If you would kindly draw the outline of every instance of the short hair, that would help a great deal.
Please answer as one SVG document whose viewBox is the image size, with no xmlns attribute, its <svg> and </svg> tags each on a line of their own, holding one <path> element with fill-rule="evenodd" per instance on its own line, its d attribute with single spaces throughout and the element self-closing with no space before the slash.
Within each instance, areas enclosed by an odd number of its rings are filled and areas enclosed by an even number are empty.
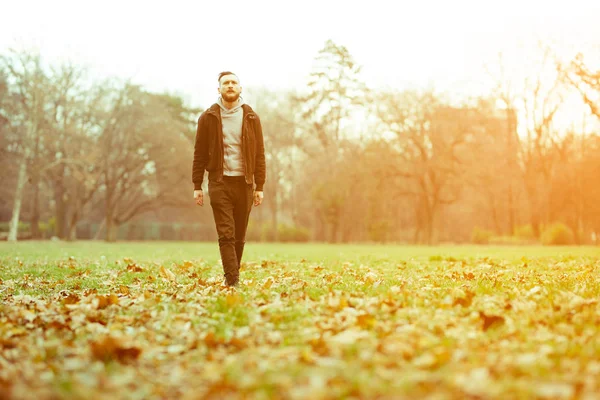
<svg viewBox="0 0 600 400">
<path fill-rule="evenodd" d="M 219 73 L 218 80 L 219 84 L 222 77 L 228 75 L 233 75 L 237 77 L 239 82 L 239 77 L 234 73 L 230 71 L 224 71 Z"/>
</svg>

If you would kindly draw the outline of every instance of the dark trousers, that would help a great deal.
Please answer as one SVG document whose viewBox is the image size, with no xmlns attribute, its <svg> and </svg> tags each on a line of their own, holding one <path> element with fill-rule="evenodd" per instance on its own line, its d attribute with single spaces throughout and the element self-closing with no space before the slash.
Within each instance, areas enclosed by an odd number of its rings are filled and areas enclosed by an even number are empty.
<svg viewBox="0 0 600 400">
<path fill-rule="evenodd" d="M 225 278 L 227 285 L 234 285 L 238 283 L 239 277 L 239 269 L 244 248 L 246 231 L 253 200 L 253 186 L 246 183 L 244 176 L 234 177 L 224 176 L 222 182 L 209 181 L 208 190 L 218 236 L 219 247 Z"/>
</svg>

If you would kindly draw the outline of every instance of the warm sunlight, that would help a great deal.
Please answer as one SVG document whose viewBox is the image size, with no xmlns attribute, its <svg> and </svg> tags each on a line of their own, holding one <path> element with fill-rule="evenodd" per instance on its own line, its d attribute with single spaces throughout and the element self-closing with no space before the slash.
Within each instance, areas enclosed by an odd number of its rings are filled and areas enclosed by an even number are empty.
<svg viewBox="0 0 600 400">
<path fill-rule="evenodd" d="M 491 86 L 484 67 L 496 62 L 498 52 L 504 53 L 510 79 L 518 80 L 538 70 L 536 53 L 537 39 L 560 46 L 561 56 L 568 57 L 579 51 L 586 51 L 591 58 L 598 50 L 600 4 L 595 1 L 573 1 L 566 10 L 562 3 L 537 0 L 479 1 L 397 1 L 377 0 L 355 7 L 351 2 L 311 0 L 293 4 L 273 0 L 219 2 L 173 1 L 167 9 L 162 2 L 147 2 L 110 0 L 92 8 L 86 2 L 63 0 L 50 2 L 24 0 L 4 4 L 4 14 L 8 16 L 0 25 L 0 49 L 22 45 L 39 48 L 47 58 L 69 59 L 88 64 L 99 74 L 129 78 L 154 90 L 167 90 L 179 93 L 201 108 L 215 100 L 214 73 L 226 69 L 238 70 L 247 86 L 266 86 L 274 88 L 302 88 L 310 71 L 313 58 L 327 38 L 347 47 L 363 70 L 363 79 L 372 87 L 417 88 L 430 87 L 455 94 L 480 94 Z"/>
<path fill-rule="evenodd" d="M 597 359 L 600 322 L 600 1 L 484 0 L 371 0 L 242 1 L 162 0 L 4 0 L 0 9 L 0 291 L 0 399 L 259 399 L 263 400 L 412 399 L 600 399 L 600 364 Z"/>
</svg>

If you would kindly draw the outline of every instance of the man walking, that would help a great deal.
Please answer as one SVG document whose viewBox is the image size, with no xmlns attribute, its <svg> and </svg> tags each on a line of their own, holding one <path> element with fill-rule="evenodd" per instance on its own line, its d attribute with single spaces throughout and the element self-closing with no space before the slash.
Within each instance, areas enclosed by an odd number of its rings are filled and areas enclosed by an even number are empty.
<svg viewBox="0 0 600 400">
<path fill-rule="evenodd" d="M 220 252 L 226 284 L 233 287 L 238 284 L 240 264 L 243 252 L 248 221 L 252 205 L 259 206 L 263 199 L 263 187 L 266 176 L 266 167 L 262 129 L 259 117 L 249 105 L 245 104 L 240 95 L 242 91 L 238 77 L 229 71 L 219 73 L 219 97 L 216 103 L 202 113 L 198 121 L 195 143 L 192 173 L 195 202 L 202 207 L 204 203 L 202 186 L 205 170 L 208 171 L 208 190 L 217 232 Z"/>
</svg>

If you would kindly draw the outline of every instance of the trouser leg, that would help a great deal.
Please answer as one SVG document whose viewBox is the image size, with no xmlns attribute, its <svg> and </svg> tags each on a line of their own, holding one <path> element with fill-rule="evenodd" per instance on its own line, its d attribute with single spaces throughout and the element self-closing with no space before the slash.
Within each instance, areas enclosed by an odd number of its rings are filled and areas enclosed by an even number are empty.
<svg viewBox="0 0 600 400">
<path fill-rule="evenodd" d="M 239 265 L 235 247 L 236 236 L 235 235 L 235 221 L 234 216 L 235 200 L 230 186 L 228 182 L 223 181 L 219 182 L 209 182 L 209 190 L 210 202 L 213 214 L 218 237 L 219 248 L 226 282 L 229 285 L 236 285 L 239 279 Z"/>
<path fill-rule="evenodd" d="M 245 237 L 253 200 L 253 190 L 252 185 L 248 185 L 244 180 L 236 185 L 236 201 L 234 205 L 235 237 L 235 246 L 238 268 L 240 267 L 245 244 Z"/>
</svg>

